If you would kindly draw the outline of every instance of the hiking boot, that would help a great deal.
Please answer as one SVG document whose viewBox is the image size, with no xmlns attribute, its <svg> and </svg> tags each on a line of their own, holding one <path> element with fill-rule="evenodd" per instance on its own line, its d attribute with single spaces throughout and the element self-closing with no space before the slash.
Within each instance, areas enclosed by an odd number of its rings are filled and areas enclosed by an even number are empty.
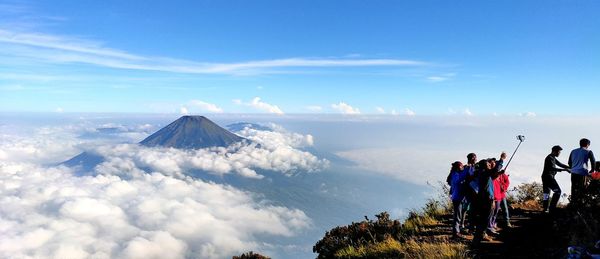
<svg viewBox="0 0 600 259">
<path fill-rule="evenodd" d="M 488 235 L 486 234 L 484 234 L 482 238 L 482 242 L 483 241 L 491 242 L 495 240 L 494 239 Z"/>
</svg>

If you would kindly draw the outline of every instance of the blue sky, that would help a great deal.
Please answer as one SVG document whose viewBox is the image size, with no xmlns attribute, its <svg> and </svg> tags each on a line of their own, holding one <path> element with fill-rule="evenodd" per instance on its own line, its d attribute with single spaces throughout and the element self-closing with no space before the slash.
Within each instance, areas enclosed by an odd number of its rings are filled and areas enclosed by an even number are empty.
<svg viewBox="0 0 600 259">
<path fill-rule="evenodd" d="M 412 1 L 171 1 L 167 2 L 133 1 L 0 1 L 0 111 L 19 112 L 59 112 L 230 113 L 392 113 L 402 115 L 561 115 L 596 114 L 600 106 L 594 96 L 599 95 L 600 41 L 599 2 L 595 1 Z"/>
</svg>

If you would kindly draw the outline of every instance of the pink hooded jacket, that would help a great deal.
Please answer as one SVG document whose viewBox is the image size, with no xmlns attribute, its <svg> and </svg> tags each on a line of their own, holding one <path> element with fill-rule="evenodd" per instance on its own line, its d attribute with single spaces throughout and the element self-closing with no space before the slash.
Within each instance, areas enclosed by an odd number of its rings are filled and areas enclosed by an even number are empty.
<svg viewBox="0 0 600 259">
<path fill-rule="evenodd" d="M 508 175 L 506 175 L 506 173 L 498 175 L 493 181 L 494 189 L 494 200 L 499 201 L 500 201 L 506 197 L 506 193 L 508 190 L 510 182 L 509 179 Z"/>
</svg>

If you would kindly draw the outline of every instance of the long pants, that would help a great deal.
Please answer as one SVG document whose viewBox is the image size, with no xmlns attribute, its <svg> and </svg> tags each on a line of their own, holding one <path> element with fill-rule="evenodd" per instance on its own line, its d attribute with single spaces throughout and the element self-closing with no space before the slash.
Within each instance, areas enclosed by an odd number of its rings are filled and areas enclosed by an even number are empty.
<svg viewBox="0 0 600 259">
<path fill-rule="evenodd" d="M 503 210 L 505 219 L 507 224 L 511 223 L 510 222 L 510 216 L 508 207 L 508 203 L 506 197 L 502 199 L 501 204 L 501 209 Z"/>
<path fill-rule="evenodd" d="M 486 197 L 478 197 L 477 205 L 478 209 L 477 210 L 477 223 L 475 235 L 475 238 L 481 238 L 485 232 L 489 225 L 490 217 L 493 213 L 494 206 L 493 205 L 493 200 Z"/>
<path fill-rule="evenodd" d="M 543 209 L 546 211 L 555 211 L 556 207 L 561 195 L 561 191 L 560 187 L 555 179 L 553 175 L 542 175 L 543 193 Z M 551 201 L 550 199 L 550 194 L 551 190 L 553 193 Z M 574 197 L 576 196 L 571 196 Z"/>
<path fill-rule="evenodd" d="M 477 194 L 470 190 L 467 194 L 463 203 L 463 206 L 462 225 L 464 225 L 466 220 L 468 223 L 468 228 L 472 231 L 474 231 L 477 224 L 477 215 L 478 211 L 477 204 Z"/>
<path fill-rule="evenodd" d="M 463 218 L 463 207 L 462 200 L 454 200 L 452 201 L 453 205 L 453 234 L 457 234 L 460 233 L 460 228 Z"/>
<path fill-rule="evenodd" d="M 502 201 L 500 200 L 494 200 L 492 211 L 492 212 L 489 217 L 488 226 L 488 230 L 493 231 L 496 225 L 496 221 L 500 208 Z"/>
<path fill-rule="evenodd" d="M 582 175 L 575 174 L 571 174 L 571 203 L 575 205 L 578 205 L 581 201 L 582 196 L 585 188 L 585 184 L 586 176 Z"/>
</svg>

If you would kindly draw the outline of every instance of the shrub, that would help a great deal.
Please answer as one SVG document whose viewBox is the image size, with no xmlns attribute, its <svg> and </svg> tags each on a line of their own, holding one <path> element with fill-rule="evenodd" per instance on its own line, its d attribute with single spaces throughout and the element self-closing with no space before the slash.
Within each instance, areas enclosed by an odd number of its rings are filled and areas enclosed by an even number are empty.
<svg viewBox="0 0 600 259">
<path fill-rule="evenodd" d="M 243 255 L 237 256 L 233 256 L 232 259 L 270 259 L 270 257 L 264 256 L 260 254 L 256 253 L 255 253 L 252 251 L 249 252 L 241 254 Z"/>
<path fill-rule="evenodd" d="M 514 206 L 512 207 L 518 207 L 532 209 L 541 209 L 541 206 L 543 198 L 543 193 L 542 184 L 537 182 L 530 183 L 523 183 L 515 187 L 508 192 L 507 197 L 508 202 Z"/>
<path fill-rule="evenodd" d="M 408 237 L 413 236 L 423 231 L 425 227 L 426 227 L 438 224 L 438 220 L 431 216 L 427 215 L 427 213 L 420 213 L 416 211 L 410 211 L 409 215 L 402 226 L 402 237 Z"/>
<path fill-rule="evenodd" d="M 569 235 L 569 240 L 570 244 L 573 244 L 585 246 L 593 246 L 600 238 L 600 181 L 596 180 L 592 180 L 582 197 L 582 206 L 572 206 L 567 212 L 567 216 L 564 218 L 568 221 L 567 223 Z"/>
<path fill-rule="evenodd" d="M 365 216 L 366 220 L 358 223 L 353 222 L 352 225 L 337 227 L 327 232 L 324 238 L 318 241 L 313 248 L 313 252 L 318 253 L 318 258 L 332 258 L 337 251 L 349 247 L 353 247 L 357 248 L 363 246 L 373 243 L 381 242 L 389 238 L 399 238 L 402 231 L 402 226 L 398 220 L 390 220 L 389 215 L 386 211 L 376 215 L 377 220 L 370 220 Z"/>
<path fill-rule="evenodd" d="M 354 258 L 465 258 L 467 249 L 463 244 L 455 243 L 417 241 L 418 235 L 438 225 L 441 221 L 442 217 L 447 216 L 451 213 L 452 207 L 448 194 L 449 190 L 447 186 L 440 182 L 437 197 L 429 199 L 423 208 L 419 210 L 412 210 L 403 224 L 396 220 L 390 220 L 388 212 L 383 212 L 377 215 L 377 220 L 369 220 L 366 216 L 364 221 L 345 226 L 337 227 L 327 232 L 324 238 L 317 242 L 313 248 L 313 252 L 318 253 L 318 258 L 343 258 L 347 259 Z"/>
</svg>

